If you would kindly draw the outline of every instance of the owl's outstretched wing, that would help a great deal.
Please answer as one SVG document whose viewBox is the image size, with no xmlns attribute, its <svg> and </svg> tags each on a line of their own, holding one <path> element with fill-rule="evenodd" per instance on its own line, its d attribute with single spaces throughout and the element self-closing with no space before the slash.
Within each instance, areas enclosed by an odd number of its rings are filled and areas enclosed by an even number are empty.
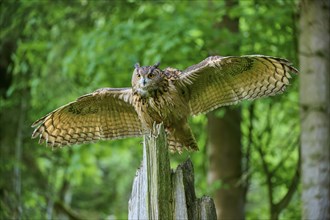
<svg viewBox="0 0 330 220">
<path fill-rule="evenodd" d="M 115 89 L 105 88 L 83 96 L 79 98 L 75 101 L 61 107 L 41 118 L 32 124 L 32 127 L 36 127 L 31 138 L 40 138 L 40 143 L 45 142 L 54 147 L 84 143 L 93 142 L 98 140 L 122 138 L 142 135 L 142 126 L 137 114 L 132 105 L 132 93 L 130 88 Z"/>
<path fill-rule="evenodd" d="M 260 55 L 249 55 L 247 56 L 233 56 L 225 57 L 215 56 L 209 57 L 199 63 L 188 68 L 180 73 L 178 80 L 186 86 L 190 96 L 189 101 L 192 115 L 208 112 L 221 106 L 234 104 L 245 99 L 252 99 L 274 95 L 283 92 L 288 84 L 291 77 L 289 72 L 294 73 L 299 73 L 286 59 Z"/>
</svg>

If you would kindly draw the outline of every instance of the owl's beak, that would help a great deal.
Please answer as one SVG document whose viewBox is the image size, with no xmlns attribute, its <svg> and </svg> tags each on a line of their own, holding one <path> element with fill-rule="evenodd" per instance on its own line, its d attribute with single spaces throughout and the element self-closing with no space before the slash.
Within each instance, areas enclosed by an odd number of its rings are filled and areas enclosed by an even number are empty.
<svg viewBox="0 0 330 220">
<path fill-rule="evenodd" d="M 144 87 L 146 84 L 146 79 L 142 77 L 140 80 L 140 85 L 142 85 Z"/>
</svg>

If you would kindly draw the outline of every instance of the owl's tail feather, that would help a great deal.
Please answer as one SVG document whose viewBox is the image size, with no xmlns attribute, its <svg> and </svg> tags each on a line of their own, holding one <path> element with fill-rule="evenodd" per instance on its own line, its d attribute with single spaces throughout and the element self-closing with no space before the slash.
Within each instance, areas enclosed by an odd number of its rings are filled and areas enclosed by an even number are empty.
<svg viewBox="0 0 330 220">
<path fill-rule="evenodd" d="M 189 151 L 197 151 L 198 147 L 196 141 L 188 124 L 186 124 L 181 127 L 167 130 L 167 139 L 169 150 L 173 153 L 177 152 L 180 154 L 182 153 L 184 148 L 188 150 Z"/>
</svg>

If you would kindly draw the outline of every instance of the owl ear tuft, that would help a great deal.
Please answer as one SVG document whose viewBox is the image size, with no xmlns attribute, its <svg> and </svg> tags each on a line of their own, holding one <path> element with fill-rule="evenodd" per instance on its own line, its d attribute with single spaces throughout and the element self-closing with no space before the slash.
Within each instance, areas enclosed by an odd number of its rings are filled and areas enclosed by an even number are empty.
<svg viewBox="0 0 330 220">
<path fill-rule="evenodd" d="M 140 67 L 140 65 L 141 64 L 137 63 L 134 65 L 135 69 L 141 68 Z"/>
<path fill-rule="evenodd" d="M 153 65 L 154 68 L 158 68 L 160 64 L 160 62 L 158 62 Z"/>
</svg>

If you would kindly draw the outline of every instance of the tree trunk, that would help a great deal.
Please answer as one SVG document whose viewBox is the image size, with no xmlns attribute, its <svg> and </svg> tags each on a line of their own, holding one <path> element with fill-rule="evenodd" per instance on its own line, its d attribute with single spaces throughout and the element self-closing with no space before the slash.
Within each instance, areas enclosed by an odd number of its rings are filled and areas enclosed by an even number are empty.
<svg viewBox="0 0 330 220">
<path fill-rule="evenodd" d="M 23 155 L 24 135 L 27 110 L 29 107 L 27 100 L 29 100 L 30 94 L 29 88 L 25 85 L 21 88 L 16 90 L 13 95 L 14 101 L 8 101 L 5 99 L 7 105 L 3 105 L 0 114 L 0 123 L 5 126 L 0 127 L 0 146 L 1 164 L 6 164 L 6 166 L 1 169 L 2 181 L 0 181 L 0 187 L 1 191 L 4 195 L 3 201 L 11 201 L 7 204 L 3 204 L 6 209 L 10 211 L 11 217 L 15 219 L 21 219 L 23 215 L 22 198 L 22 186 L 23 182 L 22 177 Z M 18 81 L 28 81 L 30 75 L 20 73 L 16 75 Z"/>
<path fill-rule="evenodd" d="M 21 95 L 20 105 L 20 109 L 18 117 L 18 121 L 16 134 L 15 149 L 15 155 L 14 176 L 14 189 L 17 201 L 17 212 L 17 216 L 14 216 L 18 219 L 21 219 L 23 210 L 22 209 L 22 194 L 22 180 L 21 175 L 22 157 L 23 141 L 23 137 L 24 125 L 27 107 L 27 95 L 29 91 L 27 89 L 20 91 Z"/>
<path fill-rule="evenodd" d="M 330 204 L 329 200 L 330 194 L 329 188 L 330 184 L 330 154 L 329 123 L 330 109 L 329 102 L 330 98 L 329 91 L 329 75 L 330 71 L 329 58 L 330 51 L 329 28 L 329 12 L 330 8 L 329 4 L 329 0 L 320 0 L 316 1 L 308 0 L 301 0 L 300 29 L 300 36 L 299 43 L 300 49 L 299 53 L 300 63 L 300 91 L 301 113 L 301 149 L 302 163 L 301 167 L 302 175 L 302 212 L 303 219 L 330 219 Z"/>
<path fill-rule="evenodd" d="M 208 176 L 210 182 L 220 181 L 220 189 L 217 190 L 215 196 L 215 204 L 216 206 L 218 219 L 244 219 L 244 202 L 243 189 L 239 182 L 241 175 L 241 159 L 242 155 L 241 150 L 241 141 L 240 124 L 241 118 L 239 109 L 232 109 L 229 111 L 226 110 L 224 117 L 220 118 L 212 114 L 208 114 L 208 133 L 209 137 L 208 152 L 210 164 Z"/>
<path fill-rule="evenodd" d="M 218 219 L 244 219 L 244 191 L 242 185 L 239 184 L 242 172 L 241 134 L 240 128 L 241 120 L 240 108 L 223 107 L 225 113 L 223 117 L 217 117 L 216 113 L 212 112 L 207 115 L 208 119 L 208 152 L 209 162 L 208 179 L 210 184 L 217 182 L 220 183 L 220 188 L 216 191 L 214 200 L 216 206 Z M 239 22 L 238 18 L 232 18 L 227 15 L 225 15 L 220 23 L 215 25 L 216 28 L 227 29 L 233 34 L 239 32 Z M 238 5 L 238 0 L 226 0 L 225 3 L 227 12 L 232 8 Z M 233 53 L 239 49 L 239 45 L 237 43 L 229 46 L 233 48 Z M 218 45 L 224 45 L 224 39 L 219 39 Z M 220 54 L 223 55 L 233 55 L 231 54 Z M 220 47 L 217 51 L 222 51 Z M 224 51 L 228 51 L 227 47 Z M 225 46 L 228 47 L 227 43 Z"/>
<path fill-rule="evenodd" d="M 196 198 L 194 186 L 193 166 L 190 160 L 178 166 L 174 173 L 170 168 L 170 164 L 167 143 L 163 125 L 155 125 L 152 134 L 146 135 L 144 137 L 143 157 L 142 166 L 138 171 L 133 184 L 131 197 L 129 203 L 129 219 L 216 219 L 216 213 L 214 204 L 212 199 L 205 196 L 200 199 Z"/>
</svg>

